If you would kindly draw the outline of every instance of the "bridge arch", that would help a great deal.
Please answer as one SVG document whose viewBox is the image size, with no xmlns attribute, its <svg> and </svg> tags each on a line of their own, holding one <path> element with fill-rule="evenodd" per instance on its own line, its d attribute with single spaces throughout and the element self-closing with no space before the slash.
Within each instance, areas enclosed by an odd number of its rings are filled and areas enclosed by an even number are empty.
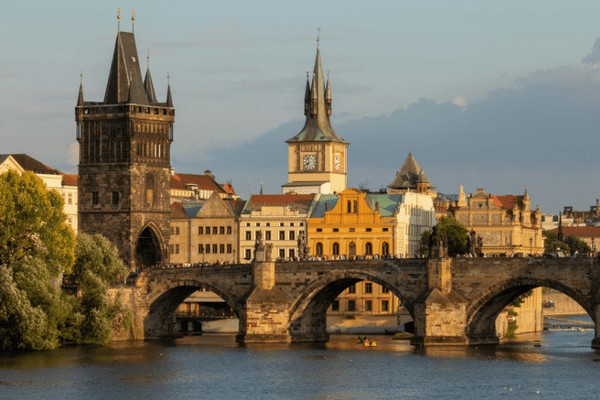
<svg viewBox="0 0 600 400">
<path fill-rule="evenodd" d="M 302 289 L 290 305 L 290 324 L 289 333 L 293 342 L 306 341 L 328 341 L 326 321 L 326 313 L 329 306 L 344 290 L 353 284 L 366 280 L 376 283 L 389 290 L 400 299 L 410 314 L 414 319 L 414 309 L 412 301 L 406 297 L 396 285 L 381 278 L 376 275 L 362 271 L 350 270 L 336 270 L 323 275 Z"/>
<path fill-rule="evenodd" d="M 144 320 L 144 334 L 146 338 L 175 337 L 178 333 L 175 322 L 175 316 L 178 306 L 195 291 L 203 289 L 214 293 L 220 297 L 232 310 L 236 317 L 241 321 L 244 315 L 244 307 L 240 305 L 236 299 L 218 287 L 207 282 L 196 280 L 172 280 L 161 286 L 161 291 L 153 296 L 150 293 L 148 301 L 149 302 L 148 313 Z"/>
<path fill-rule="evenodd" d="M 584 308 L 591 318 L 594 319 L 593 305 L 588 296 L 584 295 L 582 292 L 556 280 L 525 277 L 516 277 L 497 284 L 489 288 L 484 294 L 474 301 L 467 307 L 467 325 L 466 334 L 470 341 L 476 343 L 496 343 L 498 339 L 495 324 L 496 319 L 502 310 L 514 299 L 530 290 L 539 287 L 548 287 L 560 291 L 571 298 Z"/>
</svg>

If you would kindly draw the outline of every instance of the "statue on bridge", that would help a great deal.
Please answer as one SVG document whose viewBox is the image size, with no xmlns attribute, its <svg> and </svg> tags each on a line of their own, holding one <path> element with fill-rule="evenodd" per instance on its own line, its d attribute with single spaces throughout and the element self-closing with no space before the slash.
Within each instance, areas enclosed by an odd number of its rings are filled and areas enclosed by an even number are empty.
<svg viewBox="0 0 600 400">
<path fill-rule="evenodd" d="M 259 261 L 263 261 L 270 262 L 272 259 L 272 249 L 273 243 L 265 243 L 262 237 L 262 231 L 256 231 L 256 237 L 254 251 L 255 259 Z"/>
<path fill-rule="evenodd" d="M 437 226 L 433 226 L 429 239 L 429 258 L 444 258 L 448 257 L 448 240 L 447 235 L 442 232 L 438 232 Z"/>
<path fill-rule="evenodd" d="M 304 232 L 300 232 L 297 240 L 298 248 L 298 256 L 299 260 L 304 261 L 307 259 L 308 253 L 310 249 L 307 245 L 306 237 Z"/>
</svg>

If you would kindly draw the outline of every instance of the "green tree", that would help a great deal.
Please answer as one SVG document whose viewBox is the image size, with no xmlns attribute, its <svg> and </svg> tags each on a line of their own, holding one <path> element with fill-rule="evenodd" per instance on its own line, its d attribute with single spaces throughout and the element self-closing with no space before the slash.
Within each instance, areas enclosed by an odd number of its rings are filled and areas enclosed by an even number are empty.
<svg viewBox="0 0 600 400">
<path fill-rule="evenodd" d="M 438 221 L 436 226 L 436 230 L 438 234 L 446 237 L 448 244 L 448 254 L 452 257 L 459 255 L 467 254 L 469 251 L 469 242 L 467 234 L 467 230 L 464 225 L 454 218 L 442 216 Z M 425 256 L 429 253 L 429 238 L 432 232 L 430 229 L 422 234 L 420 243 L 419 252 L 420 255 Z"/>
<path fill-rule="evenodd" d="M 92 235 L 82 233 L 78 235 L 75 253 L 75 263 L 73 269 L 73 277 L 78 284 L 81 292 L 80 304 L 77 310 L 78 314 L 84 315 L 85 319 L 74 319 L 73 323 L 79 322 L 78 329 L 70 329 L 71 335 L 82 343 L 93 344 L 105 344 L 109 341 L 112 321 L 116 314 L 120 312 L 126 312 L 117 301 L 112 302 L 107 293 L 108 287 L 125 276 L 126 269 L 118 254 L 116 246 L 103 236 L 98 234 Z"/>
<path fill-rule="evenodd" d="M 592 250 L 590 246 L 586 242 L 579 238 L 575 236 L 567 236 L 564 240 L 564 242 L 568 247 L 571 255 L 588 255 Z"/>
<path fill-rule="evenodd" d="M 20 260 L 36 258 L 42 261 L 44 266 L 50 270 L 53 276 L 57 276 L 63 272 L 69 272 L 73 262 L 74 235 L 69 226 L 65 223 L 66 219 L 63 209 L 63 199 L 56 191 L 47 190 L 42 180 L 31 172 L 25 172 L 20 175 L 14 171 L 9 171 L 0 175 L 0 242 L 0 264 L 11 266 L 15 262 Z"/>
<path fill-rule="evenodd" d="M 0 258 L 0 350 L 26 349 L 31 350 L 53 349 L 60 345 L 60 332 L 70 313 L 69 302 L 59 289 L 62 272 L 71 270 L 74 254 L 74 235 L 66 223 L 61 196 L 54 191 L 47 190 L 43 182 L 34 173 L 26 172 L 20 175 L 12 170 L 0 175 Z"/>
<path fill-rule="evenodd" d="M 544 250 L 546 254 L 550 254 L 555 255 L 562 251 L 565 254 L 569 254 L 570 252 L 569 246 L 566 243 L 558 241 L 557 234 L 550 232 L 544 232 Z"/>
</svg>

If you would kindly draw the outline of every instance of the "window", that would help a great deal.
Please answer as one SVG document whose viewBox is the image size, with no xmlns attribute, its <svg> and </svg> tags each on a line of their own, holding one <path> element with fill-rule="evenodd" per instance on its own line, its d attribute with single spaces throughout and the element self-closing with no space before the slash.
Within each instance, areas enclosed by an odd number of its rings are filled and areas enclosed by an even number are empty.
<svg viewBox="0 0 600 400">
<path fill-rule="evenodd" d="M 384 232 L 388 232 L 389 230 L 389 228 L 383 228 L 382 231 Z"/>
<path fill-rule="evenodd" d="M 222 254 L 226 253 L 225 252 L 225 246 L 224 244 L 220 244 L 219 247 L 219 252 Z"/>
<path fill-rule="evenodd" d="M 212 247 L 212 252 L 216 254 L 217 252 L 218 254 L 218 246 L 217 244 L 213 244 Z"/>
<path fill-rule="evenodd" d="M 199 244 L 198 247 L 198 253 L 201 254 L 204 252 L 204 248 L 203 244 Z"/>
<path fill-rule="evenodd" d="M 285 259 L 285 249 L 279 249 L 279 257 L 283 259 L 284 257 Z"/>
<path fill-rule="evenodd" d="M 285 240 L 285 231 L 281 230 L 280 232 L 279 230 L 279 240 Z"/>
<path fill-rule="evenodd" d="M 211 252 L 211 246 L 210 244 L 206 244 L 205 247 L 205 253 L 210 254 Z"/>
<path fill-rule="evenodd" d="M 384 312 L 388 312 L 389 310 L 389 301 L 387 300 L 382 300 L 381 303 L 381 311 Z"/>
<path fill-rule="evenodd" d="M 119 203 L 119 192 L 112 192 L 112 205 L 118 205 Z M 68 195 L 71 196 L 71 194 Z M 69 204 L 71 204 L 70 202 Z"/>
<path fill-rule="evenodd" d="M 336 241 L 332 246 L 332 254 L 337 256 L 338 254 L 339 256 L 339 245 Z"/>
<path fill-rule="evenodd" d="M 347 213 L 351 213 L 352 211 L 352 204 L 350 200 L 348 200 L 347 203 Z"/>
<path fill-rule="evenodd" d="M 174 254 L 174 244 L 170 244 L 169 246 L 169 250 L 170 254 Z"/>
<path fill-rule="evenodd" d="M 367 242 L 365 245 L 365 254 L 370 255 L 374 254 L 373 253 L 373 249 L 372 244 L 371 242 Z"/>
<path fill-rule="evenodd" d="M 355 199 L 353 202 L 353 211 L 354 213 L 358 213 L 357 206 L 357 202 Z"/>
<path fill-rule="evenodd" d="M 211 227 L 206 227 L 205 230 L 206 235 L 210 235 L 211 233 Z"/>
<path fill-rule="evenodd" d="M 272 231 L 269 230 L 265 231 L 265 240 L 271 240 L 271 232 Z"/>
<path fill-rule="evenodd" d="M 225 227 L 221 226 L 219 229 L 219 234 L 223 235 L 224 233 L 225 235 Z"/>
<path fill-rule="evenodd" d="M 204 228 L 202 227 L 198 227 L 198 234 L 201 235 L 204 233 Z"/>
<path fill-rule="evenodd" d="M 289 240 L 295 240 L 295 231 L 289 231 Z"/>
<path fill-rule="evenodd" d="M 252 232 L 250 231 L 246 231 L 245 234 L 245 240 L 252 240 Z"/>
<path fill-rule="evenodd" d="M 364 306 L 365 304 L 364 310 L 367 312 L 372 312 L 373 310 L 372 304 L 372 300 L 365 300 Z"/>
<path fill-rule="evenodd" d="M 180 233 L 180 228 L 181 227 L 177 226 L 175 228 L 175 235 L 179 235 Z"/>
<path fill-rule="evenodd" d="M 350 242 L 349 247 L 349 255 L 351 256 L 355 256 L 356 254 L 356 244 L 354 242 Z"/>
<path fill-rule="evenodd" d="M 231 244 L 227 244 L 227 253 L 230 254 L 232 253 L 232 246 Z"/>
<path fill-rule="evenodd" d="M 290 222 L 290 226 L 293 227 L 294 225 L 293 221 L 291 224 Z"/>
<path fill-rule="evenodd" d="M 389 288 L 385 287 L 382 287 L 382 292 L 383 294 L 387 294 L 390 293 L 390 292 Z"/>
<path fill-rule="evenodd" d="M 335 232 L 339 232 L 339 228 L 333 228 L 333 230 L 331 231 Z"/>
<path fill-rule="evenodd" d="M 73 200 L 73 198 L 72 193 L 68 193 L 68 204 L 72 204 Z"/>
<path fill-rule="evenodd" d="M 356 304 L 355 300 L 348 300 L 348 311 L 356 311 Z"/>
<path fill-rule="evenodd" d="M 355 228 L 349 228 L 349 232 L 355 232 Z"/>
<path fill-rule="evenodd" d="M 290 249 L 289 251 L 289 255 L 290 259 L 294 259 L 295 257 L 295 251 L 294 249 Z"/>
<path fill-rule="evenodd" d="M 322 228 L 318 228 L 317 227 L 316 232 L 322 232 Z"/>
<path fill-rule="evenodd" d="M 384 255 L 389 255 L 389 244 L 386 242 L 385 241 L 382 245 L 382 249 L 381 253 Z"/>
<path fill-rule="evenodd" d="M 230 235 L 232 234 L 232 228 L 233 227 L 229 226 L 227 228 L 227 234 Z"/>
<path fill-rule="evenodd" d="M 99 203 L 99 192 L 95 191 L 96 192 L 92 192 L 92 205 L 98 205 Z"/>
<path fill-rule="evenodd" d="M 366 232 L 372 232 L 372 228 L 366 228 Z"/>
<path fill-rule="evenodd" d="M 356 285 L 354 284 L 348 287 L 348 292 L 349 294 L 353 294 L 356 293 Z"/>
<path fill-rule="evenodd" d="M 252 250 L 250 249 L 246 249 L 245 252 L 245 259 L 248 260 L 252 259 L 252 255 L 251 254 Z"/>
<path fill-rule="evenodd" d="M 215 235 L 217 234 L 218 228 L 219 227 L 212 227 L 212 234 Z"/>
<path fill-rule="evenodd" d="M 366 282 L 365 285 L 365 292 L 366 294 L 370 294 L 373 293 L 373 284 L 370 282 Z"/>
<path fill-rule="evenodd" d="M 175 254 L 179 254 L 180 246 L 179 244 L 175 244 Z"/>
<path fill-rule="evenodd" d="M 316 255 L 318 256 L 322 256 L 323 254 L 323 244 L 320 242 L 319 241 L 316 245 Z"/>
<path fill-rule="evenodd" d="M 334 300 L 331 305 L 331 310 L 334 311 L 339 311 L 339 302 L 338 300 Z"/>
</svg>

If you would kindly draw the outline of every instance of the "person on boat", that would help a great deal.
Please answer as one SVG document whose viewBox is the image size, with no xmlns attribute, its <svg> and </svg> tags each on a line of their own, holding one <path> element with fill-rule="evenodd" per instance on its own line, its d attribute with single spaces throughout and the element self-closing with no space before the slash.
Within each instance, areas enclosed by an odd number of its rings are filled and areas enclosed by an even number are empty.
<svg viewBox="0 0 600 400">
<path fill-rule="evenodd" d="M 366 346 L 370 346 L 371 344 L 370 340 L 369 339 L 365 337 L 364 340 L 364 345 Z"/>
</svg>

